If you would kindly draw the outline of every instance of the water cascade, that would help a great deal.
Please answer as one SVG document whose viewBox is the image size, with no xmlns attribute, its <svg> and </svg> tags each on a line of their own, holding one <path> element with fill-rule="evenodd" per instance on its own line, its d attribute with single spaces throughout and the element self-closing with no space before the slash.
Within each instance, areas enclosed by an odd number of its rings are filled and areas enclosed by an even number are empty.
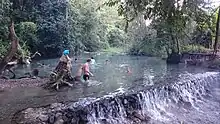
<svg viewBox="0 0 220 124">
<path fill-rule="evenodd" d="M 179 80 L 173 83 L 167 82 L 146 88 L 145 90 L 129 92 L 123 92 L 109 95 L 99 98 L 90 98 L 82 99 L 77 102 L 72 102 L 63 104 L 61 103 L 56 103 L 45 107 L 35 108 L 29 108 L 22 111 L 18 113 L 14 116 L 13 122 L 21 124 L 27 123 L 36 124 L 40 123 L 53 124 L 82 124 L 86 123 L 91 124 L 137 124 L 144 123 L 142 124 L 154 123 L 158 124 L 163 123 L 171 124 L 184 123 L 210 123 L 211 120 L 214 123 L 220 119 L 220 111 L 216 110 L 217 113 L 212 114 L 205 111 L 219 108 L 214 107 L 220 105 L 220 101 L 213 101 L 212 100 L 211 89 L 214 87 L 220 87 L 218 82 L 220 81 L 219 74 L 215 72 L 205 72 L 207 73 L 195 74 L 188 74 L 180 75 Z M 204 120 L 191 116 L 198 114 L 198 116 L 206 118 Z M 212 107 L 206 105 L 207 100 L 211 101 L 210 103 Z"/>
</svg>

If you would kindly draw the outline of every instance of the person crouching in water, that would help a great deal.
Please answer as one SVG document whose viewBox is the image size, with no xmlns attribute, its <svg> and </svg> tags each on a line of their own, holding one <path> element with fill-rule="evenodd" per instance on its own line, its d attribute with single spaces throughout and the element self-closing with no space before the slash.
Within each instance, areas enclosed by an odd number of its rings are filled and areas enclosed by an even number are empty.
<svg viewBox="0 0 220 124">
<path fill-rule="evenodd" d="M 83 74 L 84 72 L 83 79 L 86 81 L 84 82 L 88 82 L 88 81 L 90 77 L 90 74 L 92 76 L 94 75 L 90 72 L 89 67 L 89 65 L 91 61 L 91 59 L 86 60 L 88 61 L 83 65 Z"/>
</svg>

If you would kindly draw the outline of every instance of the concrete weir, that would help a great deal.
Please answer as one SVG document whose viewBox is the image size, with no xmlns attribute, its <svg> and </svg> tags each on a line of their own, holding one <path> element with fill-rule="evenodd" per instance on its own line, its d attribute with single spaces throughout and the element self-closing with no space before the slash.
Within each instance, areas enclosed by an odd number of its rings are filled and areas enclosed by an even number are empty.
<svg viewBox="0 0 220 124">
<path fill-rule="evenodd" d="M 218 73 L 207 72 L 207 73 L 191 75 L 192 74 L 184 75 L 178 80 L 173 83 L 168 82 L 163 84 L 159 84 L 155 86 L 149 87 L 139 91 L 129 92 L 124 92 L 108 95 L 98 98 L 86 98 L 82 99 L 77 102 L 61 103 L 57 103 L 51 104 L 47 106 L 36 108 L 28 108 L 17 113 L 15 115 L 11 123 L 18 124 L 87 124 L 134 124 L 161 123 L 182 123 L 180 119 L 187 121 L 188 118 L 184 119 L 182 113 L 174 114 L 176 113 L 171 114 L 170 110 L 174 109 L 173 113 L 174 112 L 179 111 L 183 106 L 183 108 L 187 106 L 189 111 L 197 111 L 201 101 L 205 101 L 206 97 L 210 92 L 210 87 L 219 81 Z"/>
</svg>

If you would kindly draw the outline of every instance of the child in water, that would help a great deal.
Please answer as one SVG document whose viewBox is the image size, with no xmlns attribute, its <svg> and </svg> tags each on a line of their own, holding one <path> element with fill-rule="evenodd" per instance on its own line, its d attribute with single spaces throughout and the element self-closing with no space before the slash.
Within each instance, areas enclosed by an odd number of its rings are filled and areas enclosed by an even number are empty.
<svg viewBox="0 0 220 124">
<path fill-rule="evenodd" d="M 105 64 L 107 65 L 109 61 L 110 60 L 105 60 Z"/>
<path fill-rule="evenodd" d="M 87 83 L 90 77 L 90 74 L 92 76 L 94 75 L 90 72 L 89 67 L 89 65 L 91 61 L 91 59 L 86 60 L 88 61 L 83 65 L 83 74 L 84 72 L 83 78 Z"/>
<path fill-rule="evenodd" d="M 96 62 L 94 58 L 95 57 L 91 57 L 91 64 L 95 64 Z"/>
</svg>

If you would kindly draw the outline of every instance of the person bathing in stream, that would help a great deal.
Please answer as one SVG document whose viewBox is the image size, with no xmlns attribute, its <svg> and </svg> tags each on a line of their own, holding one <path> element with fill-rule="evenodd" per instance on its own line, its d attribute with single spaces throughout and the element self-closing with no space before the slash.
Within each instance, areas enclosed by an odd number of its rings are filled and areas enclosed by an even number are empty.
<svg viewBox="0 0 220 124">
<path fill-rule="evenodd" d="M 91 59 L 86 60 L 88 61 L 83 65 L 83 74 L 84 72 L 83 79 L 86 81 L 84 82 L 88 82 L 89 79 L 91 74 L 92 77 L 94 75 L 91 73 L 89 67 L 90 69 L 89 64 L 91 63 Z"/>
<path fill-rule="evenodd" d="M 132 73 L 132 72 L 129 66 L 127 66 L 127 72 L 130 76 Z"/>
<path fill-rule="evenodd" d="M 95 57 L 91 57 L 91 63 L 90 64 L 94 65 L 96 62 L 94 58 Z"/>
<path fill-rule="evenodd" d="M 82 82 L 81 78 L 83 71 L 83 64 L 80 64 L 78 69 L 75 75 L 74 80 L 76 82 L 80 82 L 81 83 Z"/>
</svg>

